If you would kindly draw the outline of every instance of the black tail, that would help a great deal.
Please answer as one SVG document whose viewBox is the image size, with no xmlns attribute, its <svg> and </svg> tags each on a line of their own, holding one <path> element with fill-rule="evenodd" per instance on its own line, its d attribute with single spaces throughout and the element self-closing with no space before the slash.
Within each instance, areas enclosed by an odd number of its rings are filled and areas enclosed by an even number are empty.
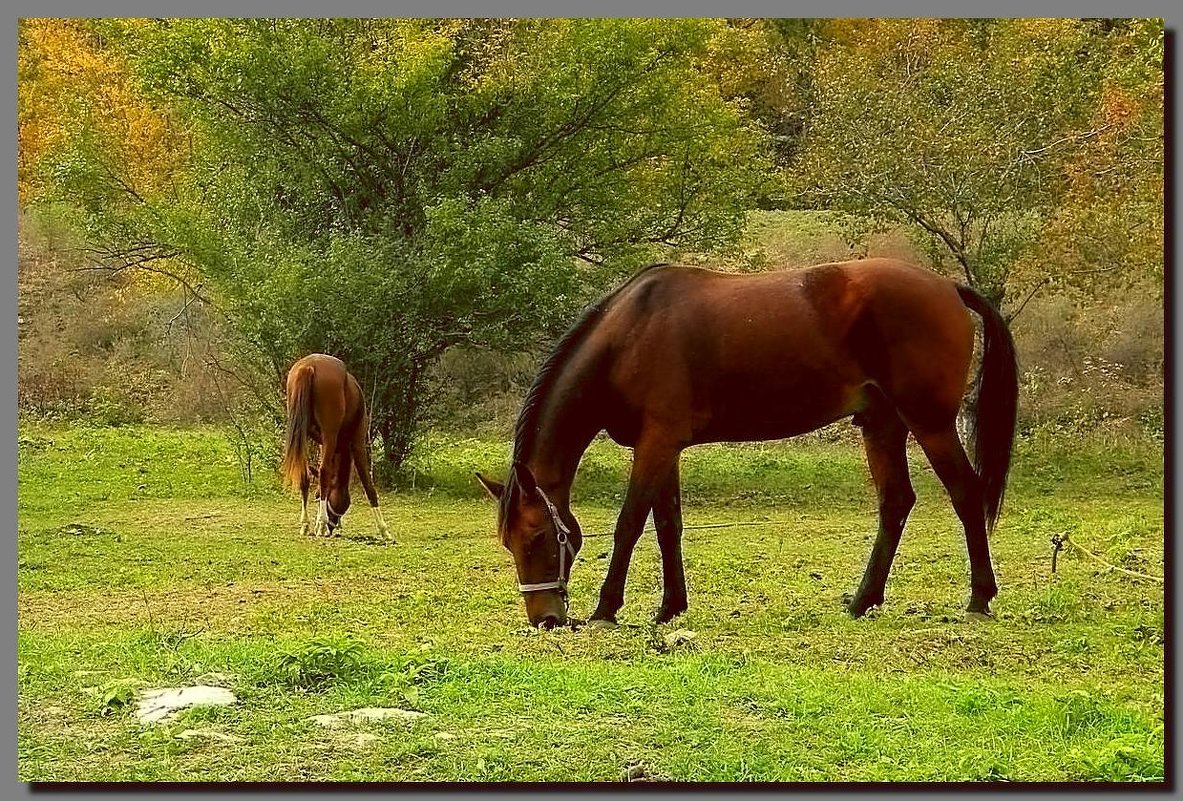
<svg viewBox="0 0 1183 801">
<path fill-rule="evenodd" d="M 312 383 L 314 372 L 311 366 L 303 366 L 293 382 L 293 389 L 287 400 L 287 427 L 284 454 L 281 467 L 281 473 L 284 484 L 293 487 L 299 486 L 308 469 L 307 442 L 312 413 Z"/>
<path fill-rule="evenodd" d="M 1000 511 L 1012 454 L 1017 419 L 1018 373 L 1014 343 L 1006 323 L 996 308 L 978 291 L 966 286 L 958 286 L 958 292 L 965 305 L 981 317 L 983 324 L 983 357 L 973 390 L 974 402 L 969 415 L 969 439 L 972 444 L 974 467 L 981 480 L 987 528 L 992 531 Z"/>
</svg>

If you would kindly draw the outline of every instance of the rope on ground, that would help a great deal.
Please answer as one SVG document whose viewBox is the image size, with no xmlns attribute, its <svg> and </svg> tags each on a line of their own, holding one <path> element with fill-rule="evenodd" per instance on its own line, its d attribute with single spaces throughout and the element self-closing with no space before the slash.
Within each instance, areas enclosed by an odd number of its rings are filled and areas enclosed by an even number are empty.
<svg viewBox="0 0 1183 801">
<path fill-rule="evenodd" d="M 689 530 L 715 528 L 724 528 L 748 526 L 768 525 L 774 521 L 751 521 L 749 522 L 737 522 L 684 525 L 683 530 Z M 603 533 L 583 534 L 583 539 L 614 536 L 612 532 L 607 532 Z M 645 531 L 655 531 L 653 526 L 647 526 Z"/>
<path fill-rule="evenodd" d="M 1163 583 L 1164 577 L 1155 576 L 1130 570 L 1116 566 L 1106 561 L 1075 541 L 1070 539 L 1068 533 L 1055 533 L 1051 539 L 1053 548 L 1051 570 L 1052 574 L 1056 573 L 1058 553 L 1066 546 L 1070 546 L 1098 564 L 1102 565 L 1112 572 L 1117 572 L 1137 578 Z"/>
</svg>

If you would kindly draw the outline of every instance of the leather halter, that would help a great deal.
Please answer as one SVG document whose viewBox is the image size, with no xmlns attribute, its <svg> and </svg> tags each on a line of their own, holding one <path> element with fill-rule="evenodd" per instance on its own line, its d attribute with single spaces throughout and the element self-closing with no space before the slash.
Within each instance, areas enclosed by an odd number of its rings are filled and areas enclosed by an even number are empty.
<svg viewBox="0 0 1183 801">
<path fill-rule="evenodd" d="M 553 590 L 558 590 L 566 601 L 567 595 L 566 559 L 569 554 L 573 564 L 576 551 L 570 540 L 570 530 L 563 522 L 556 508 L 540 487 L 535 489 L 546 507 L 553 526 L 555 530 L 558 544 L 558 577 L 553 581 L 525 584 L 519 583 L 519 591 L 523 593 Z"/>
<path fill-rule="evenodd" d="M 335 527 L 339 526 L 343 515 L 335 512 L 332 508 L 326 495 L 324 499 L 326 510 L 326 521 L 331 527 Z M 333 522 L 332 518 L 336 518 L 336 522 Z"/>
</svg>

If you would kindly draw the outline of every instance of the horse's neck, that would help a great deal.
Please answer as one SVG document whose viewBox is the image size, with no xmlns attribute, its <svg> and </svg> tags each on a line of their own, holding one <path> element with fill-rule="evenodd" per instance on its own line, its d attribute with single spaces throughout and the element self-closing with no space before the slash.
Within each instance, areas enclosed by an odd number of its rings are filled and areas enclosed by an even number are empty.
<svg viewBox="0 0 1183 801">
<path fill-rule="evenodd" d="M 538 419 L 537 432 L 532 438 L 532 446 L 528 453 L 521 454 L 521 460 L 533 473 L 538 483 L 554 500 L 565 508 L 569 499 L 570 491 L 581 458 L 596 435 L 604 427 L 596 414 L 597 404 L 588 401 L 586 386 L 581 401 L 575 404 L 566 399 L 571 396 L 560 392 L 551 395 Z"/>
</svg>

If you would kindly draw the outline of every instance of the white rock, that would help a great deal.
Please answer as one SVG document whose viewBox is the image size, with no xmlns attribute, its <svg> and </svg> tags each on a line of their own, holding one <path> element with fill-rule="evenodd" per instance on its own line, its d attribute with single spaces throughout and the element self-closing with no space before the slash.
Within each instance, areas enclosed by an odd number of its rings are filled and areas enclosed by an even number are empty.
<svg viewBox="0 0 1183 801">
<path fill-rule="evenodd" d="M 178 710 L 199 705 L 233 705 L 237 700 L 233 693 L 223 688 L 199 685 L 190 687 L 174 688 L 162 688 L 143 692 L 138 703 L 136 714 L 141 723 L 157 723 L 173 717 Z"/>
<path fill-rule="evenodd" d="M 328 728 L 333 728 L 350 721 L 378 720 L 394 718 L 410 721 L 425 717 L 427 713 L 395 708 L 361 708 L 354 710 L 331 714 L 324 714 L 311 717 L 310 720 Z"/>
<path fill-rule="evenodd" d="M 664 636 L 664 641 L 667 646 L 672 647 L 692 641 L 697 637 L 696 633 L 690 630 L 684 629 L 678 629 Z"/>
</svg>

